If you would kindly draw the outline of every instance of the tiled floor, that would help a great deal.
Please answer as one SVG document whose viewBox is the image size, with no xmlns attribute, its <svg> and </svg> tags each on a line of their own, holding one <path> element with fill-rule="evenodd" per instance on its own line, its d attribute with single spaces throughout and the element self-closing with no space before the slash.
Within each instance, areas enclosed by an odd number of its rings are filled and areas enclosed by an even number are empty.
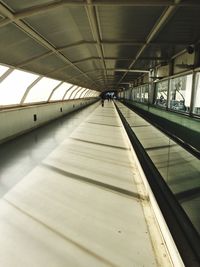
<svg viewBox="0 0 200 267">
<path fill-rule="evenodd" d="M 85 120 L 69 135 L 63 136 L 63 142 L 59 142 L 55 148 L 36 166 L 29 171 L 26 176 L 3 197 L 0 203 L 0 266 L 5 267 L 102 267 L 106 266 L 125 267 L 144 267 L 159 266 L 156 259 L 155 253 L 149 233 L 141 202 L 134 179 L 139 174 L 136 165 L 132 162 L 129 145 L 126 141 L 118 115 L 113 104 L 106 102 L 104 107 L 98 106 L 85 116 Z M 165 267 L 170 266 L 167 258 Z"/>
</svg>

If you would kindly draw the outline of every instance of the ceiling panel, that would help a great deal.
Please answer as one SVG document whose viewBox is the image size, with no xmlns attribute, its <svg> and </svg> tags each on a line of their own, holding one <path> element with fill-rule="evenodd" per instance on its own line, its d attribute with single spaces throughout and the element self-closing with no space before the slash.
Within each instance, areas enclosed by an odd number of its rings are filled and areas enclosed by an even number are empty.
<svg viewBox="0 0 200 267">
<path fill-rule="evenodd" d="M 130 59 L 135 57 L 138 51 L 141 46 L 130 46 L 122 45 L 108 44 L 104 44 L 103 49 L 104 47 L 104 53 L 105 57 L 109 57 L 124 58 Z"/>
<path fill-rule="evenodd" d="M 74 61 L 72 62 L 76 61 L 91 57 L 98 57 L 98 55 L 97 50 L 95 45 L 89 44 L 81 44 L 79 45 L 78 45 L 64 49 L 63 51 L 62 49 L 62 54 L 66 56 L 69 60 Z"/>
<path fill-rule="evenodd" d="M 25 19 L 28 24 L 41 35 L 54 45 L 55 47 L 59 47 L 78 42 L 82 40 L 93 40 L 91 30 L 90 32 L 90 27 L 84 7 L 73 7 L 61 6 L 61 7 L 50 10 L 44 13 L 38 14 Z"/>
<path fill-rule="evenodd" d="M 163 16 L 163 12 L 167 10 L 167 6 L 160 6 L 164 3 L 174 4 L 174 1 L 163 1 L 161 0 L 151 1 L 148 7 L 148 1 L 142 1 L 139 7 L 140 1 L 137 1 L 137 5 L 133 6 L 136 1 L 131 0 L 126 2 L 123 7 L 124 0 L 113 0 L 113 5 L 107 1 L 95 0 L 93 1 L 95 5 L 94 12 L 86 12 L 87 8 L 83 4 L 87 0 L 73 0 L 69 1 L 51 0 L 5 0 L 0 2 L 9 8 L 3 17 L 7 16 L 11 12 L 10 17 L 15 19 L 15 12 L 27 12 L 25 17 L 23 17 L 23 21 L 28 27 L 21 23 L 20 28 L 16 26 L 19 21 L 11 22 L 7 25 L 2 22 L 0 13 L 0 63 L 3 63 L 15 66 L 30 60 L 23 68 L 41 74 L 46 74 L 50 77 L 76 83 L 81 86 L 89 87 L 94 86 L 93 80 L 103 84 L 107 82 L 109 84 L 117 83 L 125 73 L 111 70 L 112 69 L 128 69 L 133 61 L 132 69 L 148 70 L 158 64 L 166 62 L 174 55 L 186 48 L 187 45 L 196 43 L 200 38 L 200 5 L 186 7 L 177 5 L 170 16 Z M 160 28 L 156 28 L 158 32 L 152 40 L 150 44 L 146 45 L 148 39 L 149 33 L 153 31 L 155 25 L 158 24 L 159 18 L 166 18 L 165 22 Z M 128 73 L 123 80 L 123 82 L 132 81 L 142 73 Z M 46 42 L 46 46 L 51 45 L 51 55 L 42 58 L 41 56 L 50 51 L 40 44 Z M 100 56 L 101 50 L 102 48 L 102 53 L 105 58 L 106 72 Z M 141 49 L 145 45 L 144 51 L 139 56 L 136 62 L 134 61 Z M 77 66 L 67 65 L 67 59 Z M 54 48 L 58 48 L 58 53 L 53 55 Z M 188 1 L 181 1 L 180 5 L 186 3 L 192 3 Z M 37 43 L 31 36 L 40 40 Z M 60 57 L 59 53 L 63 55 L 63 61 Z M 85 75 L 80 74 L 85 71 Z M 9 21 L 5 19 L 5 23 Z M 67 58 L 65 62 L 64 57 Z"/>
<path fill-rule="evenodd" d="M 0 62 L 12 65 L 16 65 L 27 60 L 40 55 L 48 51 L 48 50 L 39 44 L 22 31 L 14 25 L 10 24 L 3 27 L 0 27 L 0 34 L 1 38 L 0 43 Z"/>
<path fill-rule="evenodd" d="M 51 55 L 47 57 L 46 58 L 35 61 L 24 66 L 22 67 L 25 69 L 33 71 L 37 73 L 46 74 L 53 71 L 59 70 L 59 68 L 61 68 L 68 65 L 67 64 L 67 63 L 62 60 L 55 55 Z"/>
<path fill-rule="evenodd" d="M 143 53 L 142 52 L 141 59 L 142 57 L 149 58 L 157 58 L 159 57 L 169 59 L 175 54 L 184 49 L 186 47 L 183 45 L 176 45 L 167 43 L 157 44 L 153 43 L 155 44 L 149 44 Z"/>
<path fill-rule="evenodd" d="M 4 1 L 0 1 L 12 10 L 15 11 L 19 11 L 24 9 L 33 7 L 44 4 L 55 2 L 56 1 L 50 0 L 27 0 L 29 1 L 25 0 L 2 0 Z"/>
<path fill-rule="evenodd" d="M 150 31 L 153 26 L 162 13 L 164 7 L 147 7 L 149 6 L 144 7 L 116 6 L 111 6 L 98 7 L 97 11 L 99 15 L 100 27 L 101 28 L 102 40 L 130 40 L 141 41 L 145 40 L 147 35 Z"/>
<path fill-rule="evenodd" d="M 133 81 L 140 76 L 141 76 L 141 73 L 128 73 L 123 80 L 123 82 L 132 82 Z"/>
<path fill-rule="evenodd" d="M 200 25 L 200 4 L 199 2 L 199 6 L 191 7 L 179 7 L 177 11 L 175 12 L 173 16 L 163 28 L 159 35 L 155 37 L 154 41 L 159 42 L 163 42 L 182 43 L 191 44 L 196 42 L 198 41 L 200 37 L 200 33 L 199 29 Z"/>
<path fill-rule="evenodd" d="M 77 66 L 82 70 L 87 72 L 93 70 L 102 68 L 102 65 L 101 60 L 86 60 L 88 61 L 77 63 L 76 66 Z"/>
</svg>

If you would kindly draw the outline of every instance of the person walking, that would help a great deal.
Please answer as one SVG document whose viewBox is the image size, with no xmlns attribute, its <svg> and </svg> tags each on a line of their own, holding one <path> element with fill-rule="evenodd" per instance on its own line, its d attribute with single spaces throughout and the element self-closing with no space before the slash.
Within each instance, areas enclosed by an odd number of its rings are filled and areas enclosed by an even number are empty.
<svg viewBox="0 0 200 267">
<path fill-rule="evenodd" d="M 102 107 L 104 107 L 104 99 L 102 97 L 101 102 Z"/>
</svg>

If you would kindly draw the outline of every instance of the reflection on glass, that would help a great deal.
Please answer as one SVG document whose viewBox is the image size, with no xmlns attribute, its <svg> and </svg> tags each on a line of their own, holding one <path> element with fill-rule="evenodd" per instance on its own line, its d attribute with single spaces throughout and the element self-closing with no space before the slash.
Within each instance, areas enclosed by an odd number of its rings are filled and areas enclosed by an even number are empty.
<svg viewBox="0 0 200 267">
<path fill-rule="evenodd" d="M 141 91 L 140 87 L 137 87 L 133 89 L 132 92 L 132 99 L 139 102 L 141 101 Z"/>
<path fill-rule="evenodd" d="M 194 108 L 193 113 L 197 114 L 195 115 L 200 115 L 200 73 L 197 73 L 196 78 L 195 94 L 194 104 Z"/>
<path fill-rule="evenodd" d="M 132 111 L 120 103 L 116 103 L 132 129 L 137 138 L 161 175 L 167 184 L 177 200 L 188 216 L 196 230 L 200 233 L 200 219 L 199 215 L 200 207 L 200 168 L 199 159 L 195 157 L 156 128 Z"/>
<path fill-rule="evenodd" d="M 0 78 L 9 68 L 2 65 L 0 65 Z"/>
<path fill-rule="evenodd" d="M 51 101 L 62 100 L 63 97 L 65 93 L 72 85 L 73 84 L 68 83 L 64 83 L 60 85 L 54 92 L 50 100 Z"/>
<path fill-rule="evenodd" d="M 60 81 L 44 77 L 36 84 L 32 87 L 26 99 L 25 98 L 25 103 L 29 103 L 38 102 L 47 101 L 52 91 L 60 82 Z"/>
<path fill-rule="evenodd" d="M 4 105 L 19 104 L 28 86 L 35 80 L 39 77 L 38 75 L 34 75 L 34 74 L 23 71 L 18 70 L 14 70 L 11 74 L 4 79 L 0 84 L 0 105 Z"/>
<path fill-rule="evenodd" d="M 142 85 L 141 88 L 141 102 L 143 102 L 147 103 L 148 101 L 148 84 L 144 84 L 146 85 Z"/>
<path fill-rule="evenodd" d="M 151 103 L 153 103 L 154 91 L 154 85 L 155 84 L 151 83 L 149 85 L 149 92 L 148 99 L 149 103 L 153 104 Z"/>
<path fill-rule="evenodd" d="M 175 78 L 171 80 L 170 91 L 170 105 L 169 107 L 174 110 L 184 111 L 185 112 L 189 112 L 190 110 L 191 95 L 192 85 L 192 74 L 188 75 Z"/>
<path fill-rule="evenodd" d="M 164 80 L 166 81 L 157 82 L 156 85 L 155 89 L 156 91 L 155 100 L 154 104 L 159 106 L 162 107 L 166 108 L 167 106 L 167 101 L 168 85 L 168 80 Z"/>
</svg>

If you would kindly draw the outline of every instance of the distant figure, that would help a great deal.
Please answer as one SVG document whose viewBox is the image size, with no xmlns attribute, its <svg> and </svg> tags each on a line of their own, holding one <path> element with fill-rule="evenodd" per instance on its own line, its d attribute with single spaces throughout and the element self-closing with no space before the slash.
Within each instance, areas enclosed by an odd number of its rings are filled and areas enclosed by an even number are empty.
<svg viewBox="0 0 200 267">
<path fill-rule="evenodd" d="M 104 99 L 102 97 L 101 102 L 102 107 L 104 107 Z"/>
</svg>

